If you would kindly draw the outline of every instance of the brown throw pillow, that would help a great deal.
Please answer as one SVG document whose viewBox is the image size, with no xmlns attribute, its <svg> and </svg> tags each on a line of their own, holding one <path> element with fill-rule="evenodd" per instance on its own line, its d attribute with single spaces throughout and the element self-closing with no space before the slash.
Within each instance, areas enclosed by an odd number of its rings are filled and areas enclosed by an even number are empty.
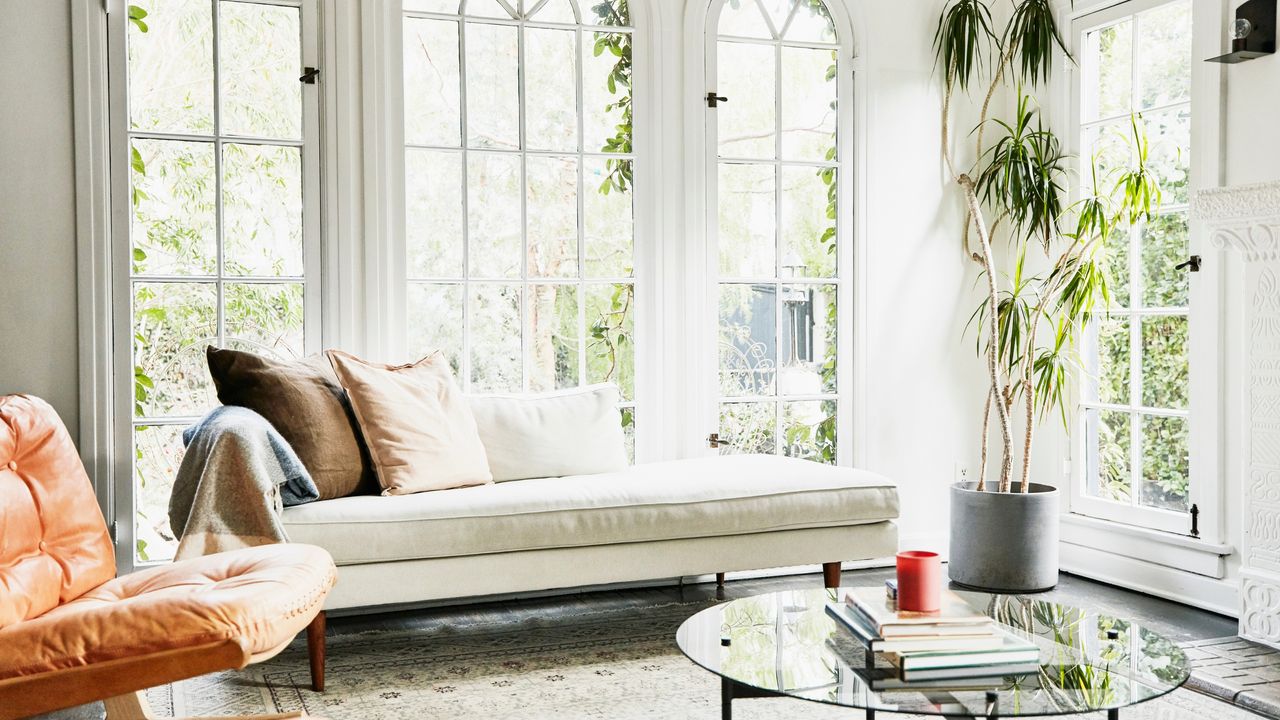
<svg viewBox="0 0 1280 720">
<path fill-rule="evenodd" d="M 342 386 L 346 390 L 368 448 L 373 466 L 384 495 L 398 495 L 492 483 L 492 477 L 471 409 L 456 383 L 446 358 L 439 351 L 413 364 L 397 366 L 368 363 L 345 353 L 329 349 L 327 354 Z"/>
<path fill-rule="evenodd" d="M 322 354 L 290 362 L 273 360 L 247 352 L 209 347 L 206 352 L 208 365 L 219 399 L 223 404 L 246 407 L 263 416 L 291 446 L 311 475 L 323 500 L 346 496 L 371 489 L 374 485 L 371 468 L 354 417 L 328 360 Z"/>
</svg>

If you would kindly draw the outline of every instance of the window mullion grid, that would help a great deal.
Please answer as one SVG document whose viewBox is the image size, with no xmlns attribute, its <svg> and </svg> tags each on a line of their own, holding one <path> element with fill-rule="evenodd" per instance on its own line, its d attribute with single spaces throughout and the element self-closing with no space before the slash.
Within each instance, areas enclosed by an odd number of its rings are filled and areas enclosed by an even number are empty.
<svg viewBox="0 0 1280 720">
<path fill-rule="evenodd" d="M 523 20 L 517 26 L 518 128 L 519 135 L 520 199 L 521 276 L 518 288 L 518 299 L 520 311 L 520 329 L 522 376 L 522 390 L 526 394 L 529 390 L 532 364 L 531 315 L 529 309 L 531 290 L 529 268 L 528 205 L 527 136 L 525 45 L 525 32 Z"/>
<path fill-rule="evenodd" d="M 575 41 L 574 64 L 576 141 L 577 157 L 577 195 L 576 199 L 577 221 L 578 280 L 577 284 L 578 360 L 579 365 L 578 386 L 586 385 L 588 372 L 587 359 L 586 302 L 587 298 L 585 244 L 585 153 L 584 74 L 583 69 L 584 43 L 582 26 L 577 26 L 574 32 Z"/>
<path fill-rule="evenodd" d="M 212 30 L 213 116 L 214 152 L 214 161 L 216 277 L 216 336 L 220 347 L 226 344 L 224 300 L 225 296 L 224 278 L 225 274 L 224 217 L 223 188 L 223 150 L 221 108 L 221 95 L 220 0 L 210 0 L 211 5 Z"/>
<path fill-rule="evenodd" d="M 775 246 L 774 291 L 775 314 L 774 341 L 774 372 L 773 393 L 776 399 L 774 404 L 775 424 L 774 438 L 775 442 L 774 454 L 781 454 L 783 449 L 783 395 L 781 385 L 782 353 L 781 341 L 784 318 L 783 287 L 783 275 L 784 249 L 782 225 L 783 169 L 781 161 L 783 156 L 782 147 L 782 44 L 776 40 L 782 36 L 779 29 L 775 32 L 774 53 L 774 114 L 774 183 L 774 224 Z"/>
<path fill-rule="evenodd" d="M 461 228 L 463 245 L 461 283 L 463 326 L 461 356 L 459 362 L 460 370 L 463 375 L 463 388 L 469 392 L 472 384 L 471 319 L 470 311 L 471 301 L 470 231 L 469 173 L 469 144 L 468 140 L 469 126 L 467 93 L 466 20 L 458 15 L 459 89 L 459 145 L 461 153 L 461 184 L 462 223 Z"/>
<path fill-rule="evenodd" d="M 1142 484 L 1142 414 L 1136 410 L 1142 405 L 1143 389 L 1141 365 L 1142 355 L 1142 315 L 1130 313 L 1128 317 L 1129 325 L 1130 483 L 1130 505 L 1136 508 L 1141 506 Z M 1129 306 L 1130 310 L 1139 310 L 1143 308 L 1142 267 L 1142 239 L 1145 229 L 1145 222 L 1131 224 L 1128 238 Z M 1130 95 L 1130 114 L 1137 113 L 1140 105 L 1140 59 L 1138 51 L 1139 25 L 1139 15 L 1131 16 Z"/>
</svg>

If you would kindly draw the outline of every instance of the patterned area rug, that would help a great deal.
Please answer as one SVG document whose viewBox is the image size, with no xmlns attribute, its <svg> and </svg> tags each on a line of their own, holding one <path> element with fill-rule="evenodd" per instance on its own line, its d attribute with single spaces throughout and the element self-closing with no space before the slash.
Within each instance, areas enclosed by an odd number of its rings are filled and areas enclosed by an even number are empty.
<svg viewBox="0 0 1280 720">
<path fill-rule="evenodd" d="M 238 673 L 222 673 L 151 690 L 148 695 L 155 710 L 181 716 L 268 713 L 302 710 L 334 720 L 378 720 L 467 718 L 506 719 L 554 718 L 560 720 L 607 718 L 618 720 L 679 719 L 713 720 L 719 717 L 719 680 L 686 660 L 674 643 L 674 631 L 685 618 L 706 606 L 700 603 L 653 606 L 645 609 L 588 614 L 548 621 L 498 622 L 430 630 L 381 632 L 330 636 L 326 693 L 311 693 L 305 645 L 298 641 L 278 657 Z M 1254 720 L 1258 716 L 1185 688 L 1163 698 L 1122 712 L 1121 718 L 1139 720 Z M 794 718 L 819 720 L 862 717 L 860 712 L 784 698 L 735 701 L 735 717 L 744 720 Z"/>
</svg>

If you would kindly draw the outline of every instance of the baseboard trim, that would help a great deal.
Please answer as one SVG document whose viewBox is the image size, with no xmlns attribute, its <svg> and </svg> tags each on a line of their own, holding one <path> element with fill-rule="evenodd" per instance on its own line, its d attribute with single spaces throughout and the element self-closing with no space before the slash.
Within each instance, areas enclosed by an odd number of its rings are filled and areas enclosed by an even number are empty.
<svg viewBox="0 0 1280 720">
<path fill-rule="evenodd" d="M 1060 566 L 1065 572 L 1170 600 L 1234 618 L 1239 618 L 1239 583 L 1224 579 L 1217 579 L 1115 554 L 1085 546 L 1063 543 L 1061 547 Z"/>
</svg>

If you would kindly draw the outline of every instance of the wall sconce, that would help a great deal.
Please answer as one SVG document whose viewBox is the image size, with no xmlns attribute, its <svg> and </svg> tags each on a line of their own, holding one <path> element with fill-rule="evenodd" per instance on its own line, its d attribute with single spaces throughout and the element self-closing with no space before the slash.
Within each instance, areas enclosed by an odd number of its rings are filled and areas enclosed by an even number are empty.
<svg viewBox="0 0 1280 720">
<path fill-rule="evenodd" d="M 1208 59 L 1209 62 L 1234 64 L 1273 54 L 1276 52 L 1277 0 L 1248 0 L 1236 9 L 1236 18 L 1231 28 L 1231 53 Z"/>
</svg>

